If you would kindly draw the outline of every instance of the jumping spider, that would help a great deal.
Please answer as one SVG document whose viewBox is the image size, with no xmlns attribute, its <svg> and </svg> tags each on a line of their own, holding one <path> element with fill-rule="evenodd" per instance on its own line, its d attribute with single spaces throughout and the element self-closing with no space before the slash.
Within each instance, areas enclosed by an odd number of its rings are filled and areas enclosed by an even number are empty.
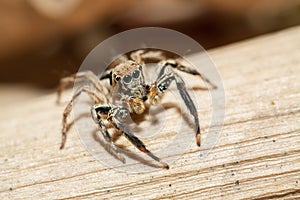
<svg viewBox="0 0 300 200">
<path fill-rule="evenodd" d="M 90 71 L 80 72 L 68 77 L 61 79 L 58 91 L 58 101 L 59 101 L 61 93 L 67 85 L 72 84 L 76 81 L 88 81 L 89 85 L 96 89 L 92 90 L 86 87 L 79 88 L 66 107 L 63 114 L 62 125 L 62 139 L 60 148 L 62 149 L 65 144 L 68 130 L 70 126 L 67 122 L 67 118 L 72 110 L 74 102 L 82 92 L 87 93 L 95 102 L 91 109 L 91 114 L 93 119 L 98 126 L 106 142 L 110 148 L 110 152 L 118 159 L 125 163 L 125 159 L 116 146 L 113 141 L 111 135 L 108 130 L 110 126 L 118 130 L 137 148 L 161 164 L 162 168 L 169 169 L 168 165 L 146 148 L 145 144 L 128 129 L 122 122 L 131 114 L 142 114 L 145 110 L 145 105 L 147 101 L 152 105 L 159 104 L 164 93 L 168 89 L 172 82 L 175 82 L 181 96 L 194 119 L 196 134 L 196 143 L 200 147 L 201 139 L 198 115 L 196 108 L 190 96 L 186 90 L 185 84 L 182 78 L 177 74 L 175 70 L 179 70 L 183 72 L 198 76 L 204 80 L 212 89 L 217 87 L 196 70 L 182 64 L 182 60 L 178 58 L 167 59 L 161 51 L 153 50 L 138 50 L 129 54 L 129 56 L 123 56 L 115 62 L 118 63 L 113 67 L 107 70 L 99 77 Z M 156 80 L 150 83 L 146 83 L 143 71 L 147 60 L 156 60 L 160 70 Z M 117 91 L 121 97 L 118 105 L 110 103 L 112 97 L 112 91 Z M 109 78 L 110 86 L 106 87 L 102 82 Z"/>
</svg>

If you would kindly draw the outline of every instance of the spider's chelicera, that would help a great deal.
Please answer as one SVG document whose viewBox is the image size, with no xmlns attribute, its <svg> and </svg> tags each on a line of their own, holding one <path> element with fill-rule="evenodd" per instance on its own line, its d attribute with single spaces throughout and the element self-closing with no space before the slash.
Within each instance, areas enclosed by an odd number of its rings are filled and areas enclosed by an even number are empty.
<svg viewBox="0 0 300 200">
<path fill-rule="evenodd" d="M 199 147 L 201 140 L 199 120 L 196 108 L 189 94 L 186 89 L 184 81 L 176 72 L 177 70 L 201 77 L 212 89 L 217 87 L 196 70 L 183 64 L 180 59 L 167 59 L 161 51 L 153 51 L 139 50 L 131 53 L 128 57 L 124 56 L 118 59 L 115 66 L 106 70 L 99 78 L 94 73 L 89 71 L 85 72 L 80 72 L 69 77 L 62 79 L 58 91 L 58 102 L 61 93 L 66 86 L 77 81 L 87 81 L 95 89 L 92 90 L 84 86 L 78 89 L 65 109 L 63 116 L 63 121 L 61 149 L 64 147 L 69 126 L 67 122 L 67 118 L 72 110 L 74 102 L 82 92 L 87 93 L 95 102 L 91 109 L 92 118 L 99 127 L 100 131 L 105 139 L 105 142 L 109 145 L 110 151 L 115 157 L 125 163 L 125 158 L 119 151 L 112 139 L 108 126 L 113 127 L 118 130 L 137 148 L 161 164 L 162 168 L 169 169 L 168 165 L 146 148 L 145 144 L 127 128 L 124 122 L 130 114 L 142 114 L 145 110 L 145 105 L 148 101 L 150 105 L 159 104 L 163 95 L 168 89 L 170 85 L 174 82 L 187 108 L 194 119 L 196 134 L 196 142 Z M 158 61 L 157 65 L 161 68 L 155 81 L 147 83 L 144 76 L 143 70 L 145 63 L 148 59 Z M 117 91 L 119 98 L 111 103 L 113 96 L 113 92 Z M 110 84 L 106 87 L 104 83 L 108 78 Z"/>
</svg>

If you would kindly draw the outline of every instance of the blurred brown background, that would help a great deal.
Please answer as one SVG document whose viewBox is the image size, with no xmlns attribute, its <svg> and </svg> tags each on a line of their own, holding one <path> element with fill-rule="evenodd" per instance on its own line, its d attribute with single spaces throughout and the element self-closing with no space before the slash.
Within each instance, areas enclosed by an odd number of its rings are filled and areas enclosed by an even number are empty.
<svg viewBox="0 0 300 200">
<path fill-rule="evenodd" d="M 300 24 L 300 0 L 190 0 L 186 1 L 180 0 L 125 0 L 48 0 L 0 0 L 0 81 L 1 99 L 6 98 L 9 102 L 13 97 L 12 91 L 17 91 L 16 99 L 20 93 L 28 94 L 33 90 L 39 90 L 52 89 L 56 87 L 60 78 L 76 71 L 87 54 L 94 47 L 109 36 L 128 29 L 146 26 L 157 26 L 175 29 L 192 37 L 207 49 L 216 47 Z"/>
</svg>

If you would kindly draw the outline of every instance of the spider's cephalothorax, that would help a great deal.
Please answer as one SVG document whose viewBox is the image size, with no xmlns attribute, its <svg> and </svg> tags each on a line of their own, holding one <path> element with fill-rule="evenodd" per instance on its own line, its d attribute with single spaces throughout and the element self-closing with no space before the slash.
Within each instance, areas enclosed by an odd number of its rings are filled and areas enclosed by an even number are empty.
<svg viewBox="0 0 300 200">
<path fill-rule="evenodd" d="M 116 146 L 113 141 L 107 127 L 107 122 L 115 128 L 123 133 L 128 140 L 141 151 L 160 163 L 162 167 L 168 169 L 168 164 L 162 161 L 145 147 L 143 142 L 139 139 L 125 126 L 124 122 L 130 113 L 141 114 L 145 111 L 145 104 L 147 101 L 152 105 L 158 104 L 164 93 L 172 83 L 175 83 L 180 94 L 185 104 L 194 118 L 196 133 L 196 142 L 199 147 L 201 142 L 199 119 L 196 108 L 191 98 L 186 90 L 185 84 L 183 80 L 175 71 L 178 70 L 194 75 L 198 75 L 213 88 L 217 88 L 210 81 L 194 69 L 183 64 L 180 59 L 168 59 L 159 51 L 151 51 L 139 50 L 130 54 L 129 58 L 123 56 L 119 63 L 111 68 L 106 70 L 99 78 L 93 72 L 81 72 L 69 77 L 62 79 L 58 92 L 58 99 L 65 86 L 75 81 L 88 81 L 95 90 L 91 90 L 85 87 L 79 88 L 78 92 L 76 92 L 64 111 L 63 118 L 62 141 L 61 148 L 64 147 L 66 140 L 66 134 L 68 130 L 67 118 L 71 111 L 75 100 L 83 92 L 85 92 L 94 99 L 95 103 L 91 109 L 91 113 L 94 120 L 98 125 L 101 132 L 106 142 L 110 147 L 110 152 L 120 160 L 125 162 L 125 159 Z M 158 60 L 157 65 L 161 68 L 155 81 L 146 84 L 143 70 L 146 59 Z M 105 87 L 103 83 L 104 79 L 109 79 L 110 87 Z M 115 92 L 118 96 L 117 100 L 112 100 Z"/>
<path fill-rule="evenodd" d="M 121 96 L 121 102 L 125 102 L 132 113 L 133 112 L 139 114 L 143 113 L 145 109 L 144 101 L 148 100 L 148 95 L 147 90 L 148 86 L 145 83 L 143 71 L 143 66 L 133 61 L 129 60 L 121 63 L 113 69 L 110 73 L 110 77 L 112 85 L 112 90 L 117 90 L 119 95 Z"/>
</svg>

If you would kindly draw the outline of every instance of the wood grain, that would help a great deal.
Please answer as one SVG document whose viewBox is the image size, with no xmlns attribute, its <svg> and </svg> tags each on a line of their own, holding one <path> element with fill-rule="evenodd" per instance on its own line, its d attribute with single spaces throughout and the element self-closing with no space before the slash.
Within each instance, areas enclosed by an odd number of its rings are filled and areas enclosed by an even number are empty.
<svg viewBox="0 0 300 200">
<path fill-rule="evenodd" d="M 55 106 L 55 94 L 42 96 L 33 100 L 2 108 L 0 116 L 0 134 L 1 138 L 0 151 L 0 181 L 0 199 L 158 199 L 300 199 L 300 193 L 300 39 L 300 26 L 290 29 L 213 50 L 209 52 L 217 66 L 223 81 L 226 97 L 226 116 L 220 137 L 217 144 L 205 158 L 199 160 L 199 155 L 204 150 L 194 145 L 176 161 L 170 164 L 170 170 L 157 169 L 152 172 L 136 174 L 117 171 L 113 168 L 105 167 L 91 156 L 82 145 L 74 129 L 72 129 L 65 150 L 59 151 L 62 106 Z M 204 113 L 208 112 L 202 105 L 199 113 L 204 124 L 203 133 L 204 138 L 207 128 Z M 199 91 L 201 96 L 206 91 Z M 155 145 L 154 141 L 148 146 Z"/>
</svg>

